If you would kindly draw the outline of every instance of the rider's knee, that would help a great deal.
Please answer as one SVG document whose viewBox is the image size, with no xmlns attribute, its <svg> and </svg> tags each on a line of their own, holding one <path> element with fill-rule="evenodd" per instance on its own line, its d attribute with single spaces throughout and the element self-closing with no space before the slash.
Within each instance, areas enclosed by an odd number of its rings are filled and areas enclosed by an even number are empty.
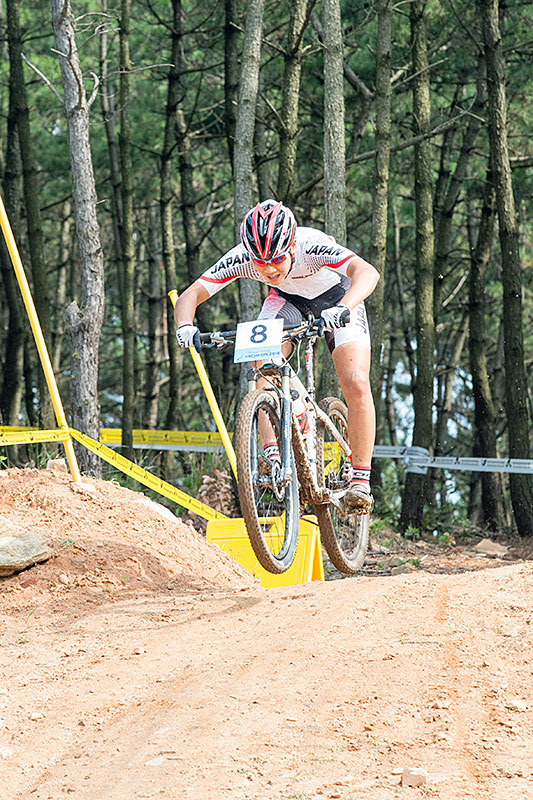
<svg viewBox="0 0 533 800">
<path fill-rule="evenodd" d="M 366 398 L 371 392 L 370 383 L 368 374 L 362 371 L 354 370 L 350 374 L 345 382 L 344 393 L 346 397 L 355 400 Z"/>
</svg>

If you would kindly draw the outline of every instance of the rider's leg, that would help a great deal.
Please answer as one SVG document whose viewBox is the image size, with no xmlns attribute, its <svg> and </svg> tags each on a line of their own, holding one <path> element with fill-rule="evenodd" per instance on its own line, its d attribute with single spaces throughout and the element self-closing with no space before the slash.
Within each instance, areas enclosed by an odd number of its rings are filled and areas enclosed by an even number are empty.
<svg viewBox="0 0 533 800">
<path fill-rule="evenodd" d="M 333 359 L 339 382 L 348 410 L 348 427 L 350 446 L 352 450 L 352 463 L 354 467 L 354 482 L 345 499 L 349 505 L 360 510 L 370 510 L 373 502 L 369 491 L 369 475 L 375 436 L 375 412 L 369 377 L 370 367 L 370 347 L 364 342 L 348 342 L 334 348 Z"/>
<path fill-rule="evenodd" d="M 265 413 L 260 413 L 258 419 L 258 427 L 264 452 L 267 457 L 272 460 L 281 460 L 278 444 L 273 426 Z M 257 389 L 264 389 L 271 385 L 267 379 L 260 376 L 257 381 Z M 291 352 L 292 346 L 290 342 L 284 342 L 282 345 L 282 353 L 287 359 Z M 262 366 L 263 362 L 260 361 L 252 363 L 255 368 Z"/>
</svg>

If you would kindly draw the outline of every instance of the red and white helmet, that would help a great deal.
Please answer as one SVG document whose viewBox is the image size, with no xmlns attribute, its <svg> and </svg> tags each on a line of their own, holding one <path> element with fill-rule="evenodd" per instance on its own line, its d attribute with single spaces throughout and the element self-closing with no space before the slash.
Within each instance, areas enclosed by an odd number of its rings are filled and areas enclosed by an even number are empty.
<svg viewBox="0 0 533 800">
<path fill-rule="evenodd" d="M 253 258 L 268 261 L 287 252 L 295 239 L 296 227 L 296 222 L 292 211 L 280 202 L 269 199 L 258 204 L 246 214 L 241 225 L 241 242 Z"/>
</svg>

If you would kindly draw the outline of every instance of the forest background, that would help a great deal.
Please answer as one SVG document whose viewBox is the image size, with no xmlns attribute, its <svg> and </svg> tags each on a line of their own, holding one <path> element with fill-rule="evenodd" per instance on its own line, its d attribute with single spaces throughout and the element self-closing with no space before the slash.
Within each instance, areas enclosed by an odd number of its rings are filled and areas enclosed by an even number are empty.
<svg viewBox="0 0 533 800">
<path fill-rule="evenodd" d="M 4 0 L 0 6 L 0 173 L 3 199 L 30 281 L 67 414 L 74 427 L 98 439 L 99 427 L 122 427 L 123 452 L 196 495 L 202 473 L 217 466 L 216 459 L 198 464 L 190 454 L 132 450 L 132 429 L 207 430 L 214 426 L 189 354 L 178 349 L 167 291 L 184 288 L 235 243 L 241 216 L 258 200 L 276 196 L 292 207 L 299 223 L 323 229 L 376 265 L 383 278 L 368 303 L 373 345 L 372 384 L 378 412 L 378 444 L 423 446 L 436 455 L 529 458 L 532 415 L 532 355 L 531 216 L 533 151 L 531 144 L 531 3 L 518 0 L 397 0 L 328 0 L 189 2 L 178 0 L 60 0 L 24 2 Z M 408 530 L 460 531 L 466 527 L 533 534 L 533 480 L 531 475 L 431 470 L 425 475 L 406 471 L 399 460 L 374 459 L 373 476 L 378 514 Z M 48 395 L 7 251 L 1 242 L 1 423 L 55 427 Z M 239 280 L 198 310 L 200 329 L 233 328 L 238 319 L 254 319 L 265 287 Z M 239 393 L 239 372 L 230 355 L 215 355 L 206 359 L 212 384 L 231 430 Z M 316 359 L 320 394 L 336 392 L 329 358 Z M 24 448 L 8 449 L 2 463 L 26 464 L 39 457 Z M 82 449 L 81 469 L 97 475 L 102 462 Z"/>
</svg>

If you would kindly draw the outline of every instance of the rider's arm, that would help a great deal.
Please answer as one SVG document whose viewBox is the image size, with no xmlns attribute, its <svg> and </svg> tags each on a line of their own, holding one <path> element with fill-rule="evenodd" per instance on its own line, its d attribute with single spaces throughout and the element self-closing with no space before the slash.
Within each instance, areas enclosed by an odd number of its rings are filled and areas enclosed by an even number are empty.
<svg viewBox="0 0 533 800">
<path fill-rule="evenodd" d="M 194 317 L 198 306 L 210 297 L 209 293 L 206 289 L 199 281 L 195 281 L 177 299 L 174 311 L 174 317 L 177 327 L 189 324 L 193 324 Z"/>
<path fill-rule="evenodd" d="M 343 306 L 353 309 L 373 292 L 379 280 L 380 276 L 378 271 L 373 266 L 358 255 L 354 255 L 347 264 L 346 271 L 347 277 L 352 281 L 341 302 Z"/>
</svg>

